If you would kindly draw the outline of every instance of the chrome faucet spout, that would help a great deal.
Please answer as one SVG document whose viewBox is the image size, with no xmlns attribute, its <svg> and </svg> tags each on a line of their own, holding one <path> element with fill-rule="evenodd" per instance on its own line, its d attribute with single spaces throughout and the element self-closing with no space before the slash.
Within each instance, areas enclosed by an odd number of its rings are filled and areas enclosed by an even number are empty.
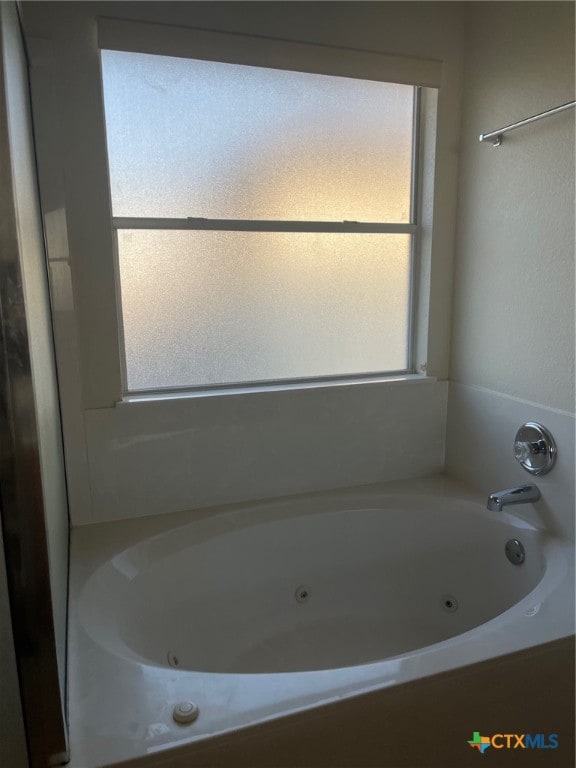
<svg viewBox="0 0 576 768">
<path fill-rule="evenodd" d="M 527 503 L 531 503 L 539 500 L 541 496 L 539 488 L 535 485 L 531 484 L 512 488 L 492 493 L 488 496 L 487 508 L 491 511 L 502 511 L 504 506 Z"/>
</svg>

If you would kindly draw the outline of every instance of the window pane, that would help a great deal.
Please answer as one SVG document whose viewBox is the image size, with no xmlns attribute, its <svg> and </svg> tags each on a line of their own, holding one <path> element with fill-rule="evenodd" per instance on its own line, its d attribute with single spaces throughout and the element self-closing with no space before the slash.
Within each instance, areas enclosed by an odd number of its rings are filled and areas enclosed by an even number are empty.
<svg viewBox="0 0 576 768">
<path fill-rule="evenodd" d="M 403 370 L 407 369 L 410 235 L 120 230 L 118 234 L 120 272 L 128 390 L 138 390 Z"/>
<path fill-rule="evenodd" d="M 115 216 L 304 220 L 409 221 L 414 87 L 354 79 L 136 53 L 101 51 L 113 212 Z"/>
</svg>

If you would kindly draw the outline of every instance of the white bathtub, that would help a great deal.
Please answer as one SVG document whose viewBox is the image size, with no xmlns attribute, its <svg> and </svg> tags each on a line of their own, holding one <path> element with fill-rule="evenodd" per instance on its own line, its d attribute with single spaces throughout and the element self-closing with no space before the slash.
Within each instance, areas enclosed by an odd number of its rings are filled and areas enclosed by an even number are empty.
<svg viewBox="0 0 576 768">
<path fill-rule="evenodd" d="M 75 530 L 73 552 L 70 713 L 72 766 L 86 768 L 142 757 L 143 765 L 154 765 L 167 750 L 189 743 L 191 752 L 202 739 L 341 698 L 447 671 L 569 635 L 574 630 L 568 606 L 572 582 L 570 548 L 518 516 L 489 512 L 469 494 L 440 479 L 262 503 Z M 172 720 L 173 705 L 190 699 L 198 704 L 201 714 L 193 724 L 182 726 Z M 509 539 L 520 539 L 527 554 L 523 565 L 513 565 L 505 556 L 504 546 Z"/>
</svg>

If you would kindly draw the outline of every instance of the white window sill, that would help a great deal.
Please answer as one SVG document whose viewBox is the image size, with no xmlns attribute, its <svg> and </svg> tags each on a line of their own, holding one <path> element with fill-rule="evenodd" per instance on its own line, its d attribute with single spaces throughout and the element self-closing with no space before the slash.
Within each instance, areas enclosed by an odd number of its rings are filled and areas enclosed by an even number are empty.
<svg viewBox="0 0 576 768">
<path fill-rule="evenodd" d="M 408 384 L 433 383 L 438 380 L 434 377 L 417 374 L 404 374 L 392 376 L 364 376 L 356 378 L 348 378 L 324 380 L 257 384 L 199 390 L 182 390 L 176 391 L 126 394 L 116 405 L 121 406 L 145 403 L 208 397 L 235 396 L 251 394 L 316 389 L 330 389 L 334 387 L 352 387 L 376 384 Z"/>
</svg>

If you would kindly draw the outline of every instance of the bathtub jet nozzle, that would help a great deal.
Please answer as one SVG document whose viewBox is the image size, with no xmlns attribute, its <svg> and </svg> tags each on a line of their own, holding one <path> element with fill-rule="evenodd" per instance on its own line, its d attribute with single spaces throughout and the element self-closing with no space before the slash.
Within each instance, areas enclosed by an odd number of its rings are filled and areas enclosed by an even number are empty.
<svg viewBox="0 0 576 768">
<path fill-rule="evenodd" d="M 537 502 L 541 496 L 539 489 L 536 485 L 525 485 L 491 493 L 488 498 L 487 505 L 487 510 L 501 512 L 504 506 L 519 504 Z"/>
</svg>

